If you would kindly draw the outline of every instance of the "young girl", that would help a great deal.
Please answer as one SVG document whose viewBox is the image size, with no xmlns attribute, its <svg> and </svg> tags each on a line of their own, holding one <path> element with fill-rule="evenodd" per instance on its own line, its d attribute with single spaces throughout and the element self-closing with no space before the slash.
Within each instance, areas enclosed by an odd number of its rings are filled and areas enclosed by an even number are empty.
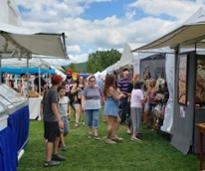
<svg viewBox="0 0 205 171">
<path fill-rule="evenodd" d="M 66 150 L 66 146 L 64 140 L 64 136 L 66 136 L 68 134 L 69 130 L 69 99 L 66 95 L 65 97 L 65 88 L 64 86 L 60 86 L 58 89 L 60 99 L 59 102 L 59 111 L 61 115 L 61 118 L 64 123 L 64 128 L 62 129 L 60 129 L 60 141 L 62 150 L 64 151 Z"/>
<path fill-rule="evenodd" d="M 142 111 L 144 99 L 144 97 L 143 93 L 141 89 L 141 84 L 140 82 L 136 82 L 134 86 L 134 88 L 131 93 L 131 116 L 132 126 L 133 130 L 131 140 L 136 141 L 142 141 L 139 138 L 139 131 L 141 123 L 142 115 Z"/>
</svg>

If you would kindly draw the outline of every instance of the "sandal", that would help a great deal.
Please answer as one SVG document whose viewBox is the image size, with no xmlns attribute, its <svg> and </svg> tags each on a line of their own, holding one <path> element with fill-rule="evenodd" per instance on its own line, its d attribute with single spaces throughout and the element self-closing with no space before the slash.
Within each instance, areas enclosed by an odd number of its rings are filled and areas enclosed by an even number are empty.
<svg viewBox="0 0 205 171">
<path fill-rule="evenodd" d="M 94 136 L 94 139 L 98 140 L 102 139 L 98 136 Z"/>
<path fill-rule="evenodd" d="M 136 137 L 131 137 L 131 140 L 139 143 L 143 143 L 144 142 L 140 139 Z"/>
<path fill-rule="evenodd" d="M 106 138 L 105 141 L 106 144 L 116 144 L 116 142 L 108 138 Z"/>
<path fill-rule="evenodd" d="M 74 128 L 77 128 L 78 127 L 78 123 L 75 123 L 74 126 Z"/>
<path fill-rule="evenodd" d="M 117 142 L 122 142 L 123 140 L 123 138 L 117 136 L 113 138 L 110 140 Z"/>
</svg>

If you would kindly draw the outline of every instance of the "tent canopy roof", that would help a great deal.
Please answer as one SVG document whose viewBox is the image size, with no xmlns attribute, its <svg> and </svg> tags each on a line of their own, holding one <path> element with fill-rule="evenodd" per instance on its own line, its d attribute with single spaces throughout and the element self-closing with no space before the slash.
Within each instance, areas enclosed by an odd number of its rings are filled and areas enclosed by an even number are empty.
<svg viewBox="0 0 205 171">
<path fill-rule="evenodd" d="M 204 43 L 205 35 L 205 10 L 202 8 L 200 8 L 197 12 L 188 19 L 182 26 L 154 41 L 138 48 L 133 50 L 133 52 L 143 50 L 156 49 L 166 47 L 174 48 L 178 46 L 178 45 L 182 45 L 185 47 L 189 48 L 195 46 L 196 43 L 198 48 L 205 48 L 205 41 Z"/>
<path fill-rule="evenodd" d="M 43 55 L 51 57 L 61 58 L 65 59 L 69 57 L 67 57 L 65 42 L 65 37 L 64 33 L 57 34 L 43 33 L 36 33 L 33 31 L 27 30 L 27 29 L 0 23 L 0 53 L 3 58 L 13 58 L 11 57 L 20 58 L 27 58 L 32 56 L 30 55 Z"/>
</svg>

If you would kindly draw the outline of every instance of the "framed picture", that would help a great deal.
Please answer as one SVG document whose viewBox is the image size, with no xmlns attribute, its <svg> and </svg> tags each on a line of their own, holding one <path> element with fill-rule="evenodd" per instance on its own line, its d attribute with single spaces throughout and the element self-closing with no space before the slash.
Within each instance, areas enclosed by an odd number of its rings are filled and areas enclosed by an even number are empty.
<svg viewBox="0 0 205 171">
<path fill-rule="evenodd" d="M 195 103 L 201 105 L 205 105 L 205 56 L 199 55 L 198 57 L 197 55 L 196 70 L 196 82 L 195 86 L 196 84 L 195 91 Z"/>
<path fill-rule="evenodd" d="M 179 104 L 183 105 L 187 105 L 187 91 L 188 87 L 187 89 L 188 71 L 188 55 L 186 54 L 182 54 L 184 55 L 179 55 L 179 70 L 178 77 L 179 75 L 178 79 L 179 77 L 178 84 L 178 100 Z"/>
</svg>

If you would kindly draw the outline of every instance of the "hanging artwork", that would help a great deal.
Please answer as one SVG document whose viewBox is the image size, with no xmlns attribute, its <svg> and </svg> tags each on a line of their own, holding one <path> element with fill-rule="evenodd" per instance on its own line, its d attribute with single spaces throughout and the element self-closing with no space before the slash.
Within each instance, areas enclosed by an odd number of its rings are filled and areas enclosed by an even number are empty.
<svg viewBox="0 0 205 171">
<path fill-rule="evenodd" d="M 179 73 L 178 90 L 178 100 L 179 104 L 186 105 L 187 105 L 187 74 L 188 66 L 187 68 L 188 63 L 188 59 L 187 54 L 184 54 L 179 56 Z"/>
<path fill-rule="evenodd" d="M 201 105 L 205 105 L 205 56 L 200 55 L 200 56 L 197 57 L 196 75 L 196 82 L 195 86 L 196 84 L 195 93 L 195 103 Z"/>
</svg>

